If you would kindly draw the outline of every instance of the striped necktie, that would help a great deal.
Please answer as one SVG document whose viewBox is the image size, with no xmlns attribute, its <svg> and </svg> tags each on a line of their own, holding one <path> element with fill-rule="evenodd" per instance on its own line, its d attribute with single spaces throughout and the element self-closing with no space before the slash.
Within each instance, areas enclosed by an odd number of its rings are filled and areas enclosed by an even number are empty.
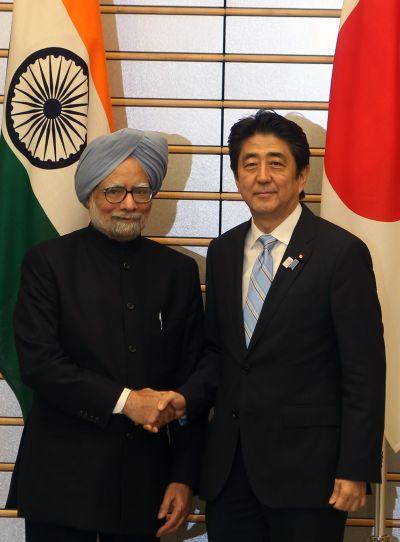
<svg viewBox="0 0 400 542">
<path fill-rule="evenodd" d="M 256 260 L 251 273 L 246 301 L 243 309 L 244 325 L 246 341 L 248 347 L 258 320 L 265 299 L 268 293 L 273 277 L 273 261 L 270 253 L 277 241 L 272 235 L 261 235 L 258 240 L 263 244 L 263 249 Z"/>
</svg>

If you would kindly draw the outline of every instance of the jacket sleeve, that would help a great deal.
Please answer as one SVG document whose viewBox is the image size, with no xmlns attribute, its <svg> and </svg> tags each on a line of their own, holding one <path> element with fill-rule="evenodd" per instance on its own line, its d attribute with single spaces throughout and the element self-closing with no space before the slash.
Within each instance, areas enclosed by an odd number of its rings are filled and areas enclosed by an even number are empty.
<svg viewBox="0 0 400 542">
<path fill-rule="evenodd" d="M 172 459 L 171 481 L 184 483 L 196 490 L 198 482 L 207 418 L 206 413 L 195 420 L 190 420 L 182 425 L 177 421 L 170 424 L 170 431 Z M 179 367 L 175 377 L 176 389 L 186 381 L 195 370 L 200 356 L 203 343 L 203 306 L 197 265 L 193 259 L 190 272 L 191 276 L 188 299 L 188 308 L 185 320 L 185 328 L 183 337 Z"/>
<path fill-rule="evenodd" d="M 365 244 L 357 239 L 344 249 L 337 261 L 332 278 L 331 293 L 332 314 L 338 345 L 341 368 L 341 378 L 342 416 L 340 446 L 336 477 L 346 479 L 371 482 L 381 482 L 381 452 L 384 424 L 385 382 L 385 354 L 382 319 L 370 254 Z"/>
<path fill-rule="evenodd" d="M 14 315 L 14 326 L 16 346 L 19 359 L 22 379 L 26 385 L 33 389 L 35 395 L 67 414 L 80 418 L 101 427 L 105 427 L 116 403 L 123 389 L 121 385 L 93 371 L 80 367 L 63 351 L 59 338 L 59 321 L 60 317 L 59 298 L 55 280 L 50 267 L 39 247 L 34 247 L 25 257 L 22 268 L 21 284 Z"/>
<path fill-rule="evenodd" d="M 208 412 L 215 402 L 216 393 L 219 381 L 220 365 L 220 349 L 219 332 L 215 294 L 215 287 L 213 275 L 214 255 L 214 246 L 213 242 L 209 246 L 207 258 L 206 285 L 205 337 L 204 349 L 196 370 L 186 382 L 178 390 L 186 398 L 188 418 L 193 419 L 203 416 L 205 412 Z"/>
</svg>

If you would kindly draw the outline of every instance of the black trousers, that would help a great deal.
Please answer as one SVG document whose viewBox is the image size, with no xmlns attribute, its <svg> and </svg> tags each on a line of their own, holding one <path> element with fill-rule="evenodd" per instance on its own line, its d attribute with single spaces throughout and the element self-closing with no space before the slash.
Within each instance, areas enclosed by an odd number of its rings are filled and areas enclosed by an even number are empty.
<svg viewBox="0 0 400 542">
<path fill-rule="evenodd" d="M 231 472 L 226 484 L 222 491 L 216 499 L 207 503 L 206 510 L 206 521 L 209 542 L 342 542 L 343 538 L 347 513 L 338 511 L 333 508 L 321 509 L 275 509 L 265 506 L 257 499 L 252 490 L 246 474 L 240 445 L 239 444 Z"/>
<path fill-rule="evenodd" d="M 81 530 L 60 526 L 26 520 L 25 522 L 26 532 L 26 542 L 97 542 L 97 535 L 100 542 L 159 542 L 159 539 L 154 536 L 138 536 L 132 535 L 128 536 L 106 533 L 99 533 Z"/>
</svg>

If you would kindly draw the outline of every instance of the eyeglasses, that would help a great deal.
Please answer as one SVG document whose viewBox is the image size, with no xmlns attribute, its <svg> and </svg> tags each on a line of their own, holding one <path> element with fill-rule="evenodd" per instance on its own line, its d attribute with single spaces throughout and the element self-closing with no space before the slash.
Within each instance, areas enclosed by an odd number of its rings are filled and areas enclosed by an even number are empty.
<svg viewBox="0 0 400 542">
<path fill-rule="evenodd" d="M 148 203 L 152 199 L 153 193 L 152 189 L 148 186 L 141 186 L 135 187 L 129 190 L 122 186 L 113 186 L 101 190 L 104 194 L 106 199 L 109 203 L 114 204 L 120 203 L 124 200 L 128 193 L 132 195 L 133 198 L 136 203 Z"/>
</svg>

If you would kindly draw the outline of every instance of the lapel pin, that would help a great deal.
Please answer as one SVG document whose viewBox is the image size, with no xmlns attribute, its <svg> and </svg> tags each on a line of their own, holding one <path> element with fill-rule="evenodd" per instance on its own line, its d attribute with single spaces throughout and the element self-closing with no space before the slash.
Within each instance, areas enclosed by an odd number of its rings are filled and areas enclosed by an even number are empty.
<svg viewBox="0 0 400 542">
<path fill-rule="evenodd" d="M 304 256 L 301 252 L 298 257 L 299 259 L 303 259 L 304 257 Z"/>
<path fill-rule="evenodd" d="M 282 266 L 288 269 L 294 270 L 297 265 L 299 264 L 299 260 L 298 259 L 294 259 L 290 257 L 289 257 L 283 262 Z M 301 259 L 303 256 L 301 253 L 298 257 Z"/>
<path fill-rule="evenodd" d="M 289 257 L 282 263 L 283 267 L 288 268 L 289 268 L 293 261 L 293 258 Z"/>
</svg>

